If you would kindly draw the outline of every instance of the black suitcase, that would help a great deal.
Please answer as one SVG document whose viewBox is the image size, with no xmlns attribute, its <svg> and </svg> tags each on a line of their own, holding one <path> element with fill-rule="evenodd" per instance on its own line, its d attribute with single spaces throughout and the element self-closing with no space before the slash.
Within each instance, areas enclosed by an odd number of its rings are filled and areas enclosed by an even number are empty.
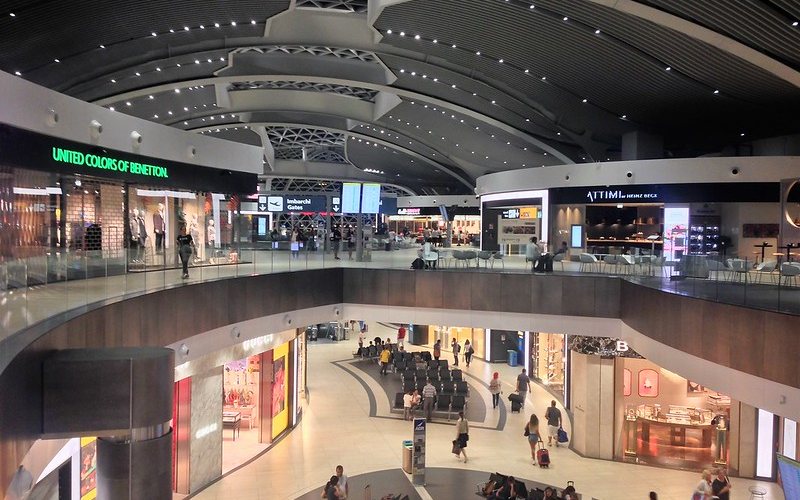
<svg viewBox="0 0 800 500">
<path fill-rule="evenodd" d="M 515 393 L 511 393 L 513 394 L 509 394 L 508 398 L 511 403 L 511 412 L 520 412 L 522 408 L 523 401 L 520 395 Z"/>
</svg>

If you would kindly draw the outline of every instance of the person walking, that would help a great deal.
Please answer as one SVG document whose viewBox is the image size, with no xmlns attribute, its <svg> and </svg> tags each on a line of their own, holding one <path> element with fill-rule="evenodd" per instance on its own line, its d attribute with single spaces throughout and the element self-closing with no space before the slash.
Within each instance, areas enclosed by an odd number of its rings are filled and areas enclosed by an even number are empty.
<svg viewBox="0 0 800 500">
<path fill-rule="evenodd" d="M 189 279 L 188 266 L 189 259 L 193 252 L 195 244 L 191 235 L 187 234 L 186 227 L 185 225 L 181 225 L 180 230 L 180 235 L 175 239 L 177 240 L 179 257 L 182 265 L 182 279 Z"/>
<path fill-rule="evenodd" d="M 467 447 L 467 443 L 469 439 L 469 425 L 467 420 L 465 419 L 463 411 L 458 413 L 459 417 L 456 423 L 456 436 L 455 443 L 456 441 L 460 450 L 456 457 L 460 459 L 461 455 L 463 455 L 464 463 L 467 463 L 468 459 L 465 449 Z"/>
<path fill-rule="evenodd" d="M 340 491 L 338 487 L 338 476 L 334 475 L 330 479 L 326 484 L 324 488 L 322 497 L 326 500 L 338 500 L 342 499 Z"/>
<path fill-rule="evenodd" d="M 408 391 L 404 394 L 403 398 L 404 420 L 410 420 L 412 411 L 413 399 L 413 395 L 412 391 Z"/>
<path fill-rule="evenodd" d="M 434 402 L 437 393 L 435 388 L 432 384 L 430 379 L 427 379 L 427 383 L 423 388 L 422 397 L 423 395 L 423 408 L 428 422 L 432 422 L 432 414 L 434 406 Z"/>
<path fill-rule="evenodd" d="M 726 471 L 723 467 L 716 470 L 716 477 L 712 483 L 712 491 L 714 496 L 721 500 L 729 500 L 730 497 L 731 483 L 726 474 Z"/>
<path fill-rule="evenodd" d="M 404 345 L 404 341 L 406 336 L 406 330 L 402 324 L 401 324 L 399 328 L 398 327 L 397 338 L 397 344 L 400 348 Z"/>
<path fill-rule="evenodd" d="M 545 419 L 547 420 L 548 430 L 548 446 L 552 446 L 552 441 L 555 440 L 555 446 L 559 447 L 558 436 L 558 432 L 562 424 L 561 412 L 556 406 L 556 401 L 552 399 L 550 408 L 549 406 L 545 413 Z"/>
<path fill-rule="evenodd" d="M 521 399 L 521 404 L 524 406 L 527 393 L 530 391 L 530 380 L 526 372 L 526 369 L 523 368 L 517 378 L 516 389 Z"/>
<path fill-rule="evenodd" d="M 434 359 L 438 361 L 441 355 L 441 341 L 437 339 L 433 347 L 433 355 Z"/>
<path fill-rule="evenodd" d="M 691 500 L 711 500 L 713 496 L 712 481 L 711 483 L 712 474 L 708 469 L 704 469 L 701 474 L 702 479 L 698 484 L 695 489 Z"/>
<path fill-rule="evenodd" d="M 656 492 L 652 491 L 650 492 L 649 493 L 649 500 L 658 500 L 658 496 Z"/>
<path fill-rule="evenodd" d="M 464 357 L 466 366 L 469 367 L 474 350 L 472 345 L 468 339 L 466 341 L 465 339 L 464 350 Z"/>
<path fill-rule="evenodd" d="M 346 242 L 349 256 L 349 260 L 352 260 L 353 251 L 356 249 L 356 243 L 357 237 L 356 232 L 354 228 L 348 228 L 346 235 Z"/>
<path fill-rule="evenodd" d="M 457 339 L 453 338 L 451 344 L 452 351 L 454 359 L 453 365 L 458 367 L 459 355 L 461 348 L 459 343 L 458 343 Z"/>
<path fill-rule="evenodd" d="M 339 248 L 342 237 L 341 231 L 335 225 L 331 233 L 331 240 L 335 259 L 340 261 L 339 252 Z"/>
<path fill-rule="evenodd" d="M 539 428 L 539 422 L 538 418 L 535 414 L 531 414 L 529 421 L 525 427 L 524 435 L 527 437 L 531 451 L 531 456 L 533 465 L 536 465 L 536 452 L 538 447 L 538 443 L 540 439 Z"/>
<path fill-rule="evenodd" d="M 380 354 L 380 361 L 381 367 L 380 371 L 381 375 L 386 375 L 391 356 L 391 351 L 388 346 L 384 346 L 384 347 Z"/>
<path fill-rule="evenodd" d="M 502 392 L 501 387 L 501 383 L 498 372 L 494 372 L 493 376 L 489 383 L 489 390 L 492 395 L 492 399 L 493 409 L 497 408 L 500 400 L 500 396 Z"/>
<path fill-rule="evenodd" d="M 346 499 L 349 495 L 349 489 L 348 478 L 346 474 L 344 474 L 343 467 L 342 465 L 337 465 L 336 469 L 336 475 L 338 478 L 337 488 L 339 489 L 340 499 Z"/>
<path fill-rule="evenodd" d="M 291 233 L 290 238 L 290 245 L 291 257 L 296 260 L 299 256 L 300 235 L 298 227 L 294 227 Z"/>
</svg>

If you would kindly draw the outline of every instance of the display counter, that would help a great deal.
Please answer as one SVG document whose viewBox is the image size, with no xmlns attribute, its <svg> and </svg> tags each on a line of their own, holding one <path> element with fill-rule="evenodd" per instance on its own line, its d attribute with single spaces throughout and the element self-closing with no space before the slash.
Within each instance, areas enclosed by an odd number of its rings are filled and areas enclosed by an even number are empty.
<svg viewBox="0 0 800 500">
<path fill-rule="evenodd" d="M 704 448 L 710 448 L 716 425 L 711 422 L 715 414 L 709 409 L 669 405 L 669 412 L 664 413 L 660 405 L 655 405 L 640 405 L 634 409 L 629 407 L 628 411 L 627 420 L 636 422 L 637 432 L 643 442 L 649 442 L 651 430 L 660 427 L 666 429 L 669 435 L 671 445 L 678 446 L 686 446 L 686 438 L 687 430 L 700 430 L 702 435 L 700 446 Z"/>
<path fill-rule="evenodd" d="M 234 442 L 239 431 L 240 433 L 241 421 L 241 413 L 237 411 L 224 411 L 222 420 L 223 424 L 223 427 L 232 429 L 232 435 Z"/>
</svg>

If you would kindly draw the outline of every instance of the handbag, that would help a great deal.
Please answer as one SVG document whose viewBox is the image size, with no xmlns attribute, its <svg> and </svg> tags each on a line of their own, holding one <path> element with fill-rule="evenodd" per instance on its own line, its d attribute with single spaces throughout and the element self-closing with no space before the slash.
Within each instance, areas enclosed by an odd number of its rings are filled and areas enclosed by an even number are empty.
<svg viewBox="0 0 800 500">
<path fill-rule="evenodd" d="M 453 440 L 452 443 L 452 453 L 456 455 L 460 455 L 461 451 L 458 440 Z"/>
<path fill-rule="evenodd" d="M 530 436 L 530 433 L 528 425 L 526 425 L 524 429 L 524 434 L 522 434 L 526 437 Z"/>
<path fill-rule="evenodd" d="M 567 432 L 560 427 L 558 430 L 557 435 L 557 442 L 560 443 L 565 443 L 569 441 L 568 435 Z"/>
</svg>

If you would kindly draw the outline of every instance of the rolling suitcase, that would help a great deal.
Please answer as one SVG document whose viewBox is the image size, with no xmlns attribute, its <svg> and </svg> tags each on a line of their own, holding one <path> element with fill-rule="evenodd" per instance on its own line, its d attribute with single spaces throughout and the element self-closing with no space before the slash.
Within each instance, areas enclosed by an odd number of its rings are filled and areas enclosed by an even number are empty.
<svg viewBox="0 0 800 500">
<path fill-rule="evenodd" d="M 519 394 L 513 393 L 509 394 L 508 398 L 511 403 L 511 412 L 520 412 L 522 408 L 523 401 Z"/>
<path fill-rule="evenodd" d="M 549 452 L 546 448 L 543 447 L 543 441 L 540 440 L 541 447 L 536 451 L 537 462 L 540 467 L 545 468 L 545 467 L 549 468 L 550 463 Z"/>
</svg>

